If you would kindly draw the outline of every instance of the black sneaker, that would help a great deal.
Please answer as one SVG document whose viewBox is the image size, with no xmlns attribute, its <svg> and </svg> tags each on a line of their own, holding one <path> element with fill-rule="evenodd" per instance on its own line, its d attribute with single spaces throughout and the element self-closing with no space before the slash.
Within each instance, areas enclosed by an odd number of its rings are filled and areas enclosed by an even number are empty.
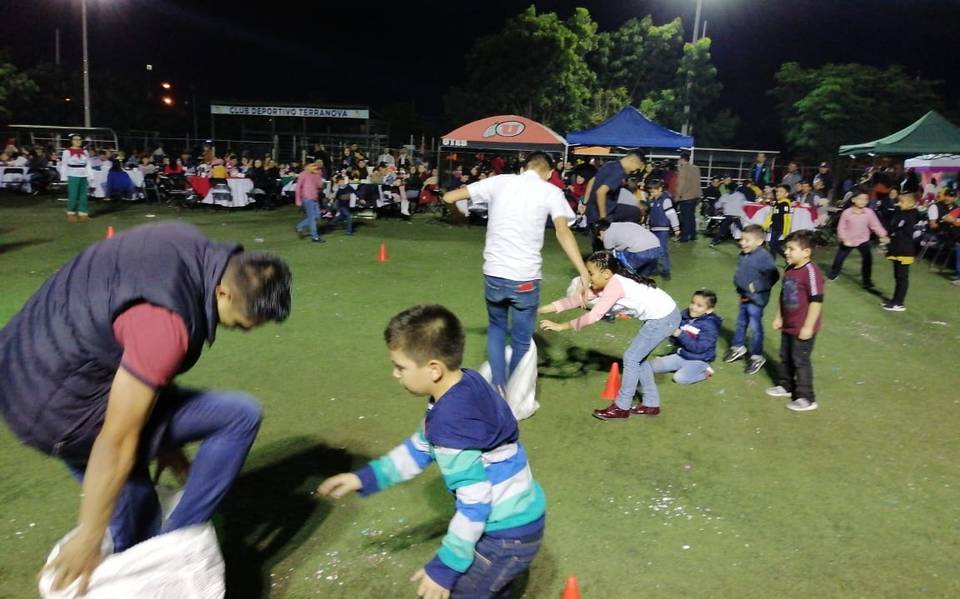
<svg viewBox="0 0 960 599">
<path fill-rule="evenodd" d="M 311 241 L 317 243 L 324 243 L 327 241 L 321 237 L 317 237 L 315 238 L 311 238 Z"/>
<path fill-rule="evenodd" d="M 744 372 L 749 375 L 753 375 L 758 373 L 762 368 L 766 362 L 765 358 L 761 356 L 751 356 L 746 364 Z"/>
<path fill-rule="evenodd" d="M 723 358 L 723 362 L 729 363 L 733 362 L 741 358 L 747 354 L 747 349 L 743 346 L 738 346 L 736 347 L 731 347 L 725 354 Z"/>
<path fill-rule="evenodd" d="M 839 275 L 840 274 L 836 274 L 831 273 L 827 274 L 826 278 L 831 281 L 836 281 Z"/>
<path fill-rule="evenodd" d="M 906 310 L 905 306 L 891 302 L 885 303 L 880 305 L 884 310 L 896 312 L 902 312 Z"/>
</svg>

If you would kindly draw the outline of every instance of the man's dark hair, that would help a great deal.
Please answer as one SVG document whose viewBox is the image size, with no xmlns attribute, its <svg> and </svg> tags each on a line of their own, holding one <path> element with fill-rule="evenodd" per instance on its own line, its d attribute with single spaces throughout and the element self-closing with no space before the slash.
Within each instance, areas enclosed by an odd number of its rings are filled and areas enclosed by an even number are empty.
<svg viewBox="0 0 960 599">
<path fill-rule="evenodd" d="M 815 244 L 813 231 L 804 229 L 792 232 L 784 239 L 784 244 L 792 242 L 799 246 L 802 249 L 808 249 L 813 250 Z"/>
<path fill-rule="evenodd" d="M 532 153 L 526 158 L 525 165 L 526 169 L 535 169 L 539 168 L 542 169 L 546 168 L 550 169 L 554 169 L 554 161 L 549 155 L 543 152 L 538 151 Z"/>
<path fill-rule="evenodd" d="M 605 218 L 598 220 L 594 225 L 596 231 L 604 231 L 610 228 L 611 223 Z"/>
<path fill-rule="evenodd" d="M 679 157 L 681 160 L 690 161 L 690 153 L 685 151 L 680 153 Z"/>
<path fill-rule="evenodd" d="M 693 295 L 702 297 L 707 300 L 708 306 L 711 308 L 715 308 L 717 301 L 717 294 L 713 291 L 709 289 L 697 289 Z"/>
<path fill-rule="evenodd" d="M 741 232 L 742 236 L 744 234 L 754 235 L 764 239 L 766 233 L 762 226 L 757 224 L 751 224 L 744 227 Z"/>
<path fill-rule="evenodd" d="M 290 288 L 292 276 L 288 266 L 281 258 L 262 252 L 241 252 L 231 257 L 225 275 L 234 286 L 244 302 L 246 316 L 260 322 L 274 321 L 283 322 L 289 315 L 291 307 L 291 292 Z"/>
<path fill-rule="evenodd" d="M 389 350 L 400 350 L 419 366 L 423 366 L 431 360 L 439 360 L 450 370 L 459 368 L 462 362 L 465 342 L 464 330 L 458 318 L 446 307 L 435 304 L 420 304 L 407 309 L 394 316 L 389 322 L 384 331 L 384 338 Z"/>
</svg>

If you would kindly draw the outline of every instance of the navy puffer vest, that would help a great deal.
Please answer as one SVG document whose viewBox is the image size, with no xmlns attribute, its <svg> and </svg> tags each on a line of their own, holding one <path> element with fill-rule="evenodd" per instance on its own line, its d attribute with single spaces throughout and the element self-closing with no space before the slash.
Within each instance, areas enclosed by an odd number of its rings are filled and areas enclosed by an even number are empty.
<svg viewBox="0 0 960 599">
<path fill-rule="evenodd" d="M 120 363 L 123 349 L 113 335 L 113 320 L 133 304 L 147 302 L 172 310 L 185 321 L 189 340 L 188 351 L 179 372 L 189 370 L 196 362 L 205 343 L 213 343 L 218 317 L 214 293 L 231 255 L 243 249 L 237 245 L 211 242 L 191 225 L 171 222 L 139 227 L 92 245 L 52 275 L 0 332 L 0 411 L 10 428 L 25 443 L 43 452 L 66 458 L 86 458 L 103 422 L 109 390 Z"/>
</svg>

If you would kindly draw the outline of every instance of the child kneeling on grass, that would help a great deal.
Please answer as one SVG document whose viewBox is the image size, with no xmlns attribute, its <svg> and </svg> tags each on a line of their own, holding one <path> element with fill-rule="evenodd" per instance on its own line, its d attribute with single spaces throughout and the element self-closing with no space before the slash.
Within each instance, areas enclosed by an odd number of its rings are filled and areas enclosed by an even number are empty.
<svg viewBox="0 0 960 599">
<path fill-rule="evenodd" d="M 680 326 L 672 333 L 671 340 L 678 349 L 675 353 L 654 359 L 650 365 L 654 374 L 674 372 L 673 381 L 680 384 L 693 384 L 710 378 L 714 372 L 710 364 L 716 357 L 716 346 L 722 320 L 714 311 L 717 299 L 716 293 L 708 289 L 702 289 L 694 292 L 689 305 L 681 314 Z"/>
<path fill-rule="evenodd" d="M 426 414 L 417 432 L 387 454 L 356 472 L 339 474 L 324 481 L 317 492 L 337 498 L 355 490 L 365 496 L 419 475 L 432 461 L 436 461 L 449 491 L 456 495 L 456 510 L 436 556 L 410 579 L 418 585 L 416 595 L 425 599 L 475 599 L 499 596 L 507 590 L 512 580 L 526 570 L 541 546 L 545 517 L 545 496 L 539 484 L 533 479 L 519 435 L 517 423 L 506 401 L 475 371 L 460 368 L 464 345 L 464 331 L 456 315 L 440 305 L 417 305 L 393 317 L 383 332 L 393 366 L 393 375 L 411 394 L 430 397 Z"/>
<path fill-rule="evenodd" d="M 630 314 L 636 319 L 646 321 L 624 354 L 622 386 L 614 403 L 607 408 L 594 410 L 592 415 L 601 420 L 627 419 L 631 414 L 655 416 L 660 413 L 660 402 L 653 371 L 646 359 L 650 353 L 676 330 L 680 323 L 680 314 L 674 300 L 651 279 L 640 276 L 623 267 L 609 250 L 592 253 L 585 261 L 590 277 L 591 289 L 587 299 L 600 298 L 588 313 L 564 324 L 542 319 L 541 329 L 554 331 L 579 330 L 600 320 L 614 307 L 622 308 L 620 314 Z M 573 295 L 539 308 L 538 314 L 561 312 L 581 306 L 580 295 Z M 642 393 L 642 404 L 633 405 L 633 400 L 639 383 Z"/>
</svg>

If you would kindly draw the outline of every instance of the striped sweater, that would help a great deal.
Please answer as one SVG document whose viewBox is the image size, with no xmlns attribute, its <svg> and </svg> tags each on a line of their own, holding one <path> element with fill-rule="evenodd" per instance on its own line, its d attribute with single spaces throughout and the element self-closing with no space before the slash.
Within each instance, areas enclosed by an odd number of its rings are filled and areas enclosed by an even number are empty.
<svg viewBox="0 0 960 599">
<path fill-rule="evenodd" d="M 438 400 L 431 401 L 425 418 L 417 431 L 386 455 L 373 461 L 356 473 L 362 482 L 361 494 L 365 496 L 414 477 L 436 461 L 447 487 L 456 497 L 456 511 L 435 557 L 424 567 L 430 578 L 447 589 L 452 589 L 458 578 L 470 568 L 474 558 L 474 548 L 482 535 L 506 539 L 526 537 L 542 529 L 545 521 L 545 496 L 539 484 L 533 479 L 523 446 L 519 441 L 517 423 L 505 401 L 477 372 L 464 369 L 462 380 L 451 388 Z"/>
</svg>

